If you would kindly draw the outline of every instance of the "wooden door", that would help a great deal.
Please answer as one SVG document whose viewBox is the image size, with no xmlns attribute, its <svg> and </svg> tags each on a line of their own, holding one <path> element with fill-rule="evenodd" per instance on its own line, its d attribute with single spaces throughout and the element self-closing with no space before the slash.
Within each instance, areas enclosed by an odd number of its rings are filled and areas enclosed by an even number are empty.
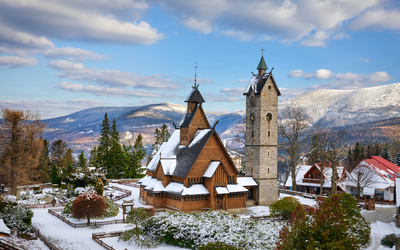
<svg viewBox="0 0 400 250">
<path fill-rule="evenodd" d="M 222 210 L 223 208 L 223 199 L 222 195 L 217 195 L 216 198 L 216 210 Z"/>
</svg>

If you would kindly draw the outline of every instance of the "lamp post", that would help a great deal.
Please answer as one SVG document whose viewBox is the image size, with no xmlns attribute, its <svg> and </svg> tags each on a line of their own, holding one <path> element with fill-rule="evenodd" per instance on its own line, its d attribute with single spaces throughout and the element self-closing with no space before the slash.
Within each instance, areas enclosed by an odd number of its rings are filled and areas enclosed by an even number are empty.
<svg viewBox="0 0 400 250">
<path fill-rule="evenodd" d="M 133 200 L 127 200 L 129 201 L 124 200 L 122 205 L 123 207 L 123 221 L 125 224 L 125 214 L 129 214 L 129 212 L 133 209 L 134 205 L 134 204 Z"/>
</svg>

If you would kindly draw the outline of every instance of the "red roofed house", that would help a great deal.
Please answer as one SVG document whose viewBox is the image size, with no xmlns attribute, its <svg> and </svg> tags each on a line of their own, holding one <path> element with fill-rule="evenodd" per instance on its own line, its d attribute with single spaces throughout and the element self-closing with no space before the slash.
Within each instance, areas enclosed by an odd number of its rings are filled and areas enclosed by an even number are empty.
<svg viewBox="0 0 400 250">
<path fill-rule="evenodd" d="M 307 165 L 302 165 L 298 166 L 298 171 L 296 177 L 296 181 L 297 191 L 311 193 L 319 194 L 320 192 L 321 167 L 321 163 L 316 163 L 311 166 Z M 323 192 L 331 192 L 331 182 L 332 172 L 331 163 L 324 165 L 322 179 L 323 177 Z M 346 187 L 344 186 L 343 181 L 347 177 L 347 172 L 343 166 L 337 166 L 337 187 L 338 191 L 345 191 Z M 286 182 L 285 187 L 289 189 L 292 185 L 292 178 L 290 174 Z"/>
<path fill-rule="evenodd" d="M 357 184 L 360 183 L 361 189 L 361 197 L 362 195 L 362 190 L 364 187 L 375 188 L 375 199 L 379 201 L 385 201 L 394 202 L 394 186 L 395 178 L 400 178 L 400 167 L 389 161 L 379 156 L 373 156 L 368 159 L 361 161 L 355 169 L 350 173 L 348 177 L 345 181 L 346 187 L 346 192 L 351 193 L 356 196 L 357 192 Z"/>
</svg>

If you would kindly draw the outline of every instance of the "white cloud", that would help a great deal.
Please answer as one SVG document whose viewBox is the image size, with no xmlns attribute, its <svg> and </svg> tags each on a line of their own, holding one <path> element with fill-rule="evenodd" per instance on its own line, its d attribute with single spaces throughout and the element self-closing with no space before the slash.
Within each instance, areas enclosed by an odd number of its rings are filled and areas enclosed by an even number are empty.
<svg viewBox="0 0 400 250">
<path fill-rule="evenodd" d="M 328 82 L 321 85 L 315 85 L 308 87 L 309 90 L 322 89 L 358 89 L 362 88 L 378 86 L 391 80 L 391 76 L 386 72 L 383 71 L 379 72 L 375 72 L 369 75 L 365 74 L 360 74 L 348 72 L 341 74 L 340 73 L 336 74 L 331 82 Z"/>
<path fill-rule="evenodd" d="M 306 79 L 312 79 L 310 78 L 319 79 L 328 79 L 333 75 L 332 71 L 325 69 L 319 69 L 312 73 L 308 73 L 304 72 L 301 70 L 293 70 L 289 72 L 288 76 L 293 78 L 302 77 Z"/>
<path fill-rule="evenodd" d="M 333 74 L 330 70 L 324 69 L 320 69 L 315 71 L 315 75 L 314 78 L 319 79 L 329 79 L 332 75 Z"/>
<path fill-rule="evenodd" d="M 59 101 L 53 100 L 46 100 L 34 101 L 24 100 L 20 101 L 8 100 L 0 100 L 0 106 L 9 108 L 13 109 L 26 110 L 32 110 L 32 107 L 35 107 L 35 111 L 39 111 L 42 119 L 46 119 L 69 114 L 73 112 L 85 109 L 92 107 L 96 107 L 101 106 L 110 105 L 113 103 L 99 101 L 95 100 L 86 99 L 74 100 Z"/>
<path fill-rule="evenodd" d="M 300 43 L 300 45 L 304 46 L 317 47 L 326 47 L 326 43 L 324 42 L 331 36 L 326 32 L 322 31 L 318 31 L 313 35 L 309 35 L 305 40 Z"/>
<path fill-rule="evenodd" d="M 154 90 L 159 89 L 177 89 L 180 87 L 178 83 L 169 79 L 165 75 L 157 74 L 150 76 L 140 76 L 129 72 L 125 72 L 117 70 L 106 70 L 94 68 L 86 68 L 82 63 L 78 63 L 61 60 L 57 60 L 48 64 L 48 67 L 62 71 L 56 75 L 61 78 L 67 78 L 79 81 L 84 81 L 90 83 L 94 83 L 101 86 L 114 87 L 130 87 Z"/>
<path fill-rule="evenodd" d="M 332 39 L 334 40 L 338 40 L 347 39 L 351 38 L 351 36 L 352 35 L 343 33 L 339 33 L 335 35 Z"/>
<path fill-rule="evenodd" d="M 220 0 L 199 0 L 195 1 L 165 0 L 152 0 L 152 2 L 160 3 L 163 9 L 171 13 L 186 26 L 201 33 L 207 34 L 211 32 L 224 34 L 228 31 L 234 31 L 230 37 L 245 41 L 265 37 L 269 39 L 280 39 L 282 42 L 289 43 L 307 38 L 302 42 L 304 46 L 326 46 L 326 42 L 330 39 L 344 39 L 350 36 L 343 33 L 343 27 L 367 10 L 379 8 L 383 0 L 354 0 L 350 1 L 334 0 L 330 1 L 310 0 L 287 0 L 283 1 L 271 0 L 262 1 L 258 0 L 238 0 L 234 1 Z M 191 23 L 196 25 L 187 25 Z"/>
<path fill-rule="evenodd" d="M 239 96 L 243 95 L 243 94 L 245 90 L 245 88 L 239 87 L 237 88 L 225 88 L 220 90 L 220 92 L 230 96 Z"/>
<path fill-rule="evenodd" d="M 245 82 L 249 82 L 249 80 L 247 79 L 238 79 L 238 82 L 242 82 L 240 83 Z"/>
<path fill-rule="evenodd" d="M 156 92 L 145 91 L 129 90 L 117 88 L 101 87 L 94 86 L 92 85 L 84 86 L 81 84 L 75 84 L 68 82 L 62 82 L 58 85 L 61 89 L 73 92 L 82 92 L 89 93 L 93 94 L 97 96 L 118 96 L 127 98 L 134 97 L 150 97 L 154 98 L 159 97 L 160 94 Z M 166 96 L 165 93 L 164 96 Z"/>
<path fill-rule="evenodd" d="M 288 76 L 291 77 L 295 78 L 300 77 L 303 75 L 303 71 L 301 70 L 293 70 L 289 72 Z"/>
<path fill-rule="evenodd" d="M 26 58 L 14 56 L 0 56 L 0 68 L 17 68 L 27 66 L 31 66 L 36 65 L 37 61 L 35 58 Z"/>
<path fill-rule="evenodd" d="M 136 10 L 143 12 L 148 7 L 133 2 L 104 0 L 105 1 L 90 1 L 91 3 L 83 4 L 79 1 L 46 0 L 26 1 L 15 0 L 17 1 L 6 0 L 0 2 L 0 11 L 1 21 L 0 26 L 3 30 L 12 28 L 14 33 L 19 34 L 27 34 L 26 38 L 31 41 L 24 41 L 24 43 L 30 42 L 43 43 L 48 42 L 47 37 L 62 39 L 75 39 L 95 42 L 108 43 L 150 44 L 152 44 L 163 38 L 163 34 L 157 32 L 157 28 L 151 27 L 149 23 L 132 18 L 137 18 L 141 15 L 136 15 L 128 16 L 129 12 L 135 13 Z M 120 20 L 118 13 L 125 13 Z M 106 7 L 114 4 L 113 8 Z"/>
<path fill-rule="evenodd" d="M 221 32 L 221 34 L 224 36 L 234 38 L 240 41 L 245 42 L 249 41 L 255 36 L 252 34 L 247 32 L 231 30 L 226 30 Z"/>
<path fill-rule="evenodd" d="M 354 30 L 367 29 L 383 30 L 386 29 L 396 30 L 400 30 L 400 9 L 392 9 L 388 8 L 388 9 L 379 8 L 377 9 L 368 10 L 349 24 L 350 29 Z"/>
<path fill-rule="evenodd" d="M 290 96 L 288 97 L 300 95 L 306 92 L 305 91 L 304 89 L 297 88 L 293 89 L 283 88 L 279 88 L 280 92 L 281 92 L 282 96 Z"/>
<path fill-rule="evenodd" d="M 46 58 L 53 59 L 66 58 L 67 60 L 71 60 L 82 61 L 89 60 L 98 61 L 105 60 L 105 58 L 103 55 L 90 51 L 78 48 L 70 47 L 64 47 L 62 48 L 52 48 L 44 51 L 43 54 L 44 54 Z"/>
<path fill-rule="evenodd" d="M 369 63 L 370 61 L 371 60 L 367 58 L 364 58 L 355 60 L 357 62 L 364 62 Z"/>
<path fill-rule="evenodd" d="M 183 20 L 184 25 L 190 29 L 191 29 L 203 34 L 208 34 L 212 32 L 212 25 L 205 20 L 199 20 L 195 18 L 191 17 L 190 17 Z"/>
</svg>

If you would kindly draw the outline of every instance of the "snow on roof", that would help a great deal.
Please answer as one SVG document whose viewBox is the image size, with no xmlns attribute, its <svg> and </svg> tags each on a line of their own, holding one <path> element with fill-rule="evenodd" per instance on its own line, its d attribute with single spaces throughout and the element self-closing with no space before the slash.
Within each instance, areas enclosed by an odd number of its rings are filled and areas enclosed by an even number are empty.
<svg viewBox="0 0 400 250">
<path fill-rule="evenodd" d="M 374 188 L 364 187 L 363 190 L 363 195 L 375 195 L 375 190 Z"/>
<path fill-rule="evenodd" d="M 253 88 L 253 92 L 254 90 L 256 94 L 257 89 L 256 87 L 258 82 L 260 78 L 258 75 L 254 75 L 256 76 L 253 76 L 250 80 L 248 85 L 244 92 L 244 94 L 248 94 L 251 88 L 252 90 Z"/>
<path fill-rule="evenodd" d="M 172 182 L 170 183 L 164 188 L 164 192 L 170 192 L 180 194 L 182 191 L 184 187 L 183 183 Z"/>
<path fill-rule="evenodd" d="M 197 130 L 197 131 L 194 137 L 189 146 L 189 148 L 193 146 L 199 142 L 211 129 L 204 129 L 202 130 Z"/>
<path fill-rule="evenodd" d="M 143 189 L 148 190 L 153 190 L 154 187 L 156 182 L 157 182 L 157 179 L 155 178 L 154 178 L 150 179 L 150 180 L 145 183 L 147 184 L 142 183 L 144 186 L 145 184 L 145 188 Z"/>
<path fill-rule="evenodd" d="M 180 140 L 180 130 L 178 129 L 176 129 L 172 134 L 165 146 L 162 150 L 161 153 L 161 158 L 165 159 L 168 158 L 176 158 L 176 154 L 177 154 L 176 150 L 178 147 Z"/>
<path fill-rule="evenodd" d="M 215 189 L 218 195 L 219 194 L 228 194 L 229 192 L 227 188 L 225 187 L 215 187 Z"/>
<path fill-rule="evenodd" d="M 153 172 L 156 171 L 160 157 L 160 155 L 164 147 L 165 147 L 167 143 L 165 142 L 164 142 L 157 151 L 155 155 L 153 155 L 153 157 L 149 164 L 148 164 L 147 168 L 148 170 Z"/>
<path fill-rule="evenodd" d="M 229 184 L 228 183 L 227 188 L 230 193 L 241 192 L 248 192 L 248 190 L 241 185 L 239 184 Z"/>
<path fill-rule="evenodd" d="M 176 159 L 161 159 L 161 163 L 164 174 L 165 175 L 171 175 L 173 172 L 176 166 Z"/>
<path fill-rule="evenodd" d="M 141 185 L 146 186 L 148 185 L 155 180 L 157 179 L 155 177 L 154 180 L 151 176 L 147 175 L 145 177 L 140 180 L 141 184 Z"/>
<path fill-rule="evenodd" d="M 252 177 L 237 177 L 237 183 L 243 186 L 258 186 L 258 185 Z"/>
<path fill-rule="evenodd" d="M 212 161 L 209 165 L 204 174 L 203 173 L 203 177 L 207 178 L 211 178 L 216 170 L 220 163 L 220 161 Z"/>
<path fill-rule="evenodd" d="M 307 165 L 300 165 L 296 167 L 297 172 L 296 179 L 296 183 L 302 183 L 304 176 L 310 169 L 313 166 Z M 292 178 L 291 173 L 290 173 L 288 178 L 285 184 L 286 187 L 292 186 Z"/>
<path fill-rule="evenodd" d="M 0 219 L 0 232 L 5 233 L 9 235 L 10 234 L 10 230 L 5 224 L 3 220 L 4 219 Z"/>
<path fill-rule="evenodd" d="M 209 193 L 206 187 L 202 184 L 195 184 L 190 187 L 184 187 L 183 192 L 182 191 L 181 195 L 202 195 L 209 194 Z"/>
<path fill-rule="evenodd" d="M 156 181 L 153 189 L 153 192 L 160 192 L 164 191 L 164 186 L 162 182 L 160 181 Z"/>
</svg>

